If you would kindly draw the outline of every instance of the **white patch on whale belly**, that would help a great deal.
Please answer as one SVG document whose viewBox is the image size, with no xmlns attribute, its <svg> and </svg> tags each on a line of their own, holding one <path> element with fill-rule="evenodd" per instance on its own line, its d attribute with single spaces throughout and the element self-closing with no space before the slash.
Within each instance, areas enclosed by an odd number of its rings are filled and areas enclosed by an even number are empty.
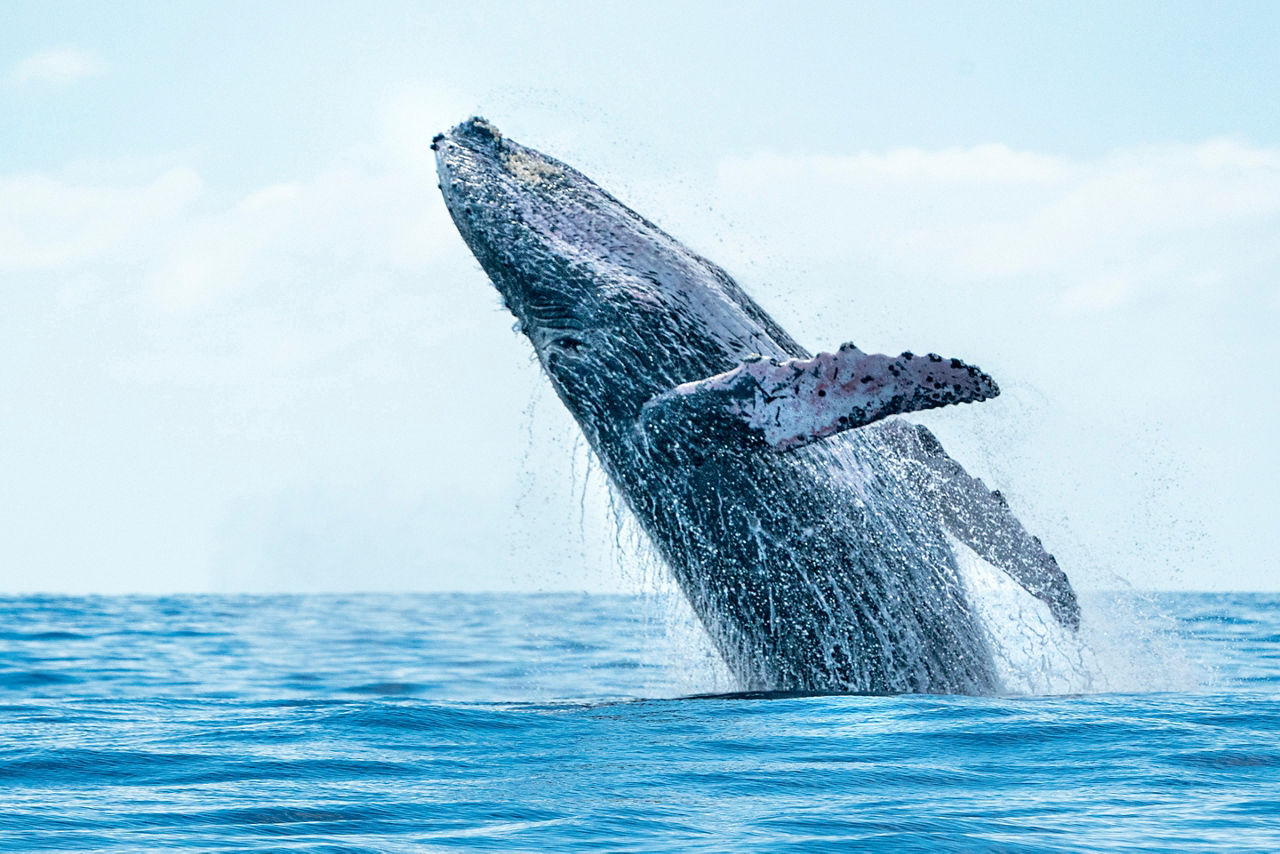
<svg viewBox="0 0 1280 854">
<path fill-rule="evenodd" d="M 993 654 L 1002 693 L 1018 695 L 1087 693 L 1098 690 L 1100 670 L 1094 654 L 1077 633 L 1059 624 L 1045 604 L 1030 594 L 1005 573 L 984 560 L 969 547 L 947 535 L 969 601 L 985 632 Z"/>
</svg>

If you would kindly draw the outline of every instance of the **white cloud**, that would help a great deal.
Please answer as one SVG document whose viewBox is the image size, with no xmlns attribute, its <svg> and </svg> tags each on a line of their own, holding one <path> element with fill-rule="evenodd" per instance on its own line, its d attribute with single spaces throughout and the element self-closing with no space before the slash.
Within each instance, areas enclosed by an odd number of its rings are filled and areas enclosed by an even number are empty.
<svg viewBox="0 0 1280 854">
<path fill-rule="evenodd" d="M 421 275 L 443 247 L 457 244 L 436 188 L 434 160 L 429 148 L 432 135 L 465 114 L 458 97 L 423 87 L 409 87 L 390 93 L 376 111 L 374 141 L 337 158 L 329 168 L 307 181 L 265 186 L 250 193 L 229 206 L 190 218 L 177 238 L 160 249 L 148 274 L 152 296 L 169 308 L 188 310 L 260 287 L 285 287 L 352 277 Z"/>
<path fill-rule="evenodd" d="M 228 208 L 190 219 L 184 232 L 158 258 L 149 275 L 153 295 L 170 308 L 189 309 L 258 287 L 294 287 L 303 282 L 391 272 L 400 275 L 420 272 L 447 237 L 445 214 L 435 198 L 435 179 L 423 169 L 389 169 L 380 165 L 339 165 L 307 182 L 272 185 L 252 192 Z"/>
<path fill-rule="evenodd" d="M 1072 160 L 992 145 L 932 152 L 910 149 L 836 157 L 763 155 L 725 160 L 719 168 L 717 191 L 721 204 L 738 221 L 762 230 L 760 245 L 814 259 L 859 261 L 872 258 L 879 267 L 915 275 L 928 274 L 957 282 L 1004 281 L 1036 277 L 1040 287 L 1054 290 L 1059 307 L 1068 311 L 1102 310 L 1159 293 L 1254 289 L 1280 272 L 1280 152 L 1229 140 L 1122 150 L 1091 160 Z"/>
<path fill-rule="evenodd" d="M 390 102 L 371 142 L 335 156 L 329 166 L 302 180 L 269 184 L 231 198 L 208 187 L 194 169 L 133 163 L 70 168 L 53 173 L 0 177 L 0 287 L 10 308 L 0 319 L 0 361 L 9 366 L 0 403 L 0 468 L 41 487 L 40 495 L 0 499 L 0 515 L 30 533 L 0 547 L 0 562 L 32 566 L 33 584 L 81 589 L 109 565 L 146 589 L 201 586 L 200 573 L 215 572 L 219 554 L 252 554 L 256 527 L 238 524 L 236 515 L 320 490 L 339 497 L 336 513 L 360 517 L 365 496 L 393 492 L 395 511 L 422 522 L 387 550 L 399 563 L 344 577 L 347 585 L 458 586 L 460 582 L 419 573 L 433 554 L 473 555 L 495 495 L 505 495 L 518 469 L 520 414 L 534 370 L 506 320 L 495 322 L 498 301 L 453 230 L 437 189 L 429 136 L 466 112 L 431 117 L 427 127 L 408 118 L 424 101 L 419 95 Z M 84 533 L 57 555 L 47 548 L 48 532 L 61 525 Z M 343 537 L 341 524 L 311 533 L 319 553 Z M 479 557 L 496 587 L 505 583 L 497 554 Z M 468 396 L 464 368 L 472 361 L 484 394 Z M 278 586 L 297 587 L 299 567 L 280 565 Z M 94 491 L 96 497 L 75 504 L 57 497 Z M 141 529 L 160 530 L 155 549 Z M 471 465 L 480 452 L 495 464 Z M 181 563 L 182 580 L 168 576 Z"/>
<path fill-rule="evenodd" d="M 0 196 L 7 202 L 0 209 L 0 271 L 17 272 L 67 270 L 116 258 L 144 256 L 156 250 L 156 241 L 203 191 L 202 181 L 192 169 L 177 167 L 140 183 L 106 186 L 60 176 L 39 174 L 0 176 Z"/>
<path fill-rule="evenodd" d="M 1070 171 L 1070 163 L 1055 156 L 1015 151 L 1002 144 L 984 144 L 968 148 L 951 148 L 934 151 L 915 148 L 904 148 L 883 152 L 859 152 L 847 155 L 790 156 L 768 153 L 723 161 L 720 167 L 721 181 L 730 182 L 766 175 L 783 186 L 798 181 L 818 180 L 833 184 L 856 184 L 883 181 L 929 181 L 945 184 L 1019 183 L 1052 184 L 1065 178 Z"/>
<path fill-rule="evenodd" d="M 45 83 L 57 85 L 67 85 L 80 80 L 105 74 L 107 70 L 106 62 L 93 53 L 71 47 L 59 47 L 38 52 L 23 59 L 14 66 L 10 74 L 11 81 L 18 85 Z"/>
</svg>

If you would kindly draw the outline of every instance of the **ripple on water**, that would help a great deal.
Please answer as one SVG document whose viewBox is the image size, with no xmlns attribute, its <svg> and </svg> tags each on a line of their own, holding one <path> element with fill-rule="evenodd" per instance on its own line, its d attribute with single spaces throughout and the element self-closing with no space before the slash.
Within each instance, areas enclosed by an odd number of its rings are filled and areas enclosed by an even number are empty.
<svg viewBox="0 0 1280 854">
<path fill-rule="evenodd" d="M 0 658 L 0 850 L 306 849 L 311 850 L 515 849 L 790 850 L 882 847 L 909 850 L 1273 850 L 1280 847 L 1280 696 L 1280 597 L 1163 597 L 1161 606 L 1182 633 L 1181 654 L 1216 671 L 1211 688 L 1045 697 L 827 696 L 728 694 L 703 670 L 680 670 L 706 650 L 644 617 L 645 604 L 626 597 L 206 597 L 126 598 L 8 597 Z M 1152 655 L 1145 681 L 1159 688 L 1162 660 Z"/>
</svg>

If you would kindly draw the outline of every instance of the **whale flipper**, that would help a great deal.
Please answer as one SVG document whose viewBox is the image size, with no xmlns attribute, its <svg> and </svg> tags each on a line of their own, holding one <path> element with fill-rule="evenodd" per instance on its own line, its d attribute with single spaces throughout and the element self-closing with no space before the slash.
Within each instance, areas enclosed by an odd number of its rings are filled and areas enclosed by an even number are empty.
<svg viewBox="0 0 1280 854">
<path fill-rule="evenodd" d="M 905 465 L 905 476 L 915 483 L 929 513 L 937 518 L 945 530 L 987 562 L 1005 572 L 1031 594 L 1046 603 L 1059 623 L 1071 629 L 1079 627 L 1080 613 L 1077 599 L 1066 575 L 1038 538 L 1029 534 L 1014 515 L 1001 492 L 989 490 L 983 481 L 970 475 L 946 453 L 934 435 L 924 426 L 899 420 L 886 425 L 883 435 L 891 440 Z"/>
<path fill-rule="evenodd" d="M 647 433 L 660 432 L 664 425 L 678 425 L 686 429 L 713 426 L 743 428 L 754 438 L 779 451 L 799 447 L 846 430 L 862 427 L 891 415 L 989 399 L 1000 391 L 989 375 L 957 359 L 946 359 L 933 353 L 919 358 L 908 351 L 896 357 L 865 353 L 850 343 L 842 345 L 835 353 L 821 353 L 810 359 L 778 359 L 749 358 L 728 372 L 678 386 L 645 403 L 640 422 Z M 725 438 L 722 430 L 703 430 L 711 437 Z"/>
</svg>

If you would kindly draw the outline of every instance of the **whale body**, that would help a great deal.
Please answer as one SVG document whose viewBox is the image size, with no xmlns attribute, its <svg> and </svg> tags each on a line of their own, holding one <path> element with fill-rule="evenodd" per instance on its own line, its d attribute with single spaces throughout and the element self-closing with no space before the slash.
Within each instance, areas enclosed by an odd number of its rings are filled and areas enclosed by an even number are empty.
<svg viewBox="0 0 1280 854">
<path fill-rule="evenodd" d="M 991 646 L 979 623 L 957 564 L 956 549 L 968 548 L 1043 601 L 1060 624 L 1074 630 L 1080 618 L 1075 593 L 1054 558 L 1019 523 L 1001 496 L 965 472 L 926 428 L 893 416 L 905 412 L 987 399 L 999 393 L 995 381 L 970 364 L 938 356 L 866 354 L 851 343 L 814 357 L 781 328 L 724 270 L 687 248 L 566 164 L 506 138 L 484 119 L 474 118 L 433 139 L 441 191 L 456 227 L 526 334 L 559 397 L 574 416 L 608 476 L 671 571 L 743 691 L 990 693 L 999 689 Z"/>
</svg>

